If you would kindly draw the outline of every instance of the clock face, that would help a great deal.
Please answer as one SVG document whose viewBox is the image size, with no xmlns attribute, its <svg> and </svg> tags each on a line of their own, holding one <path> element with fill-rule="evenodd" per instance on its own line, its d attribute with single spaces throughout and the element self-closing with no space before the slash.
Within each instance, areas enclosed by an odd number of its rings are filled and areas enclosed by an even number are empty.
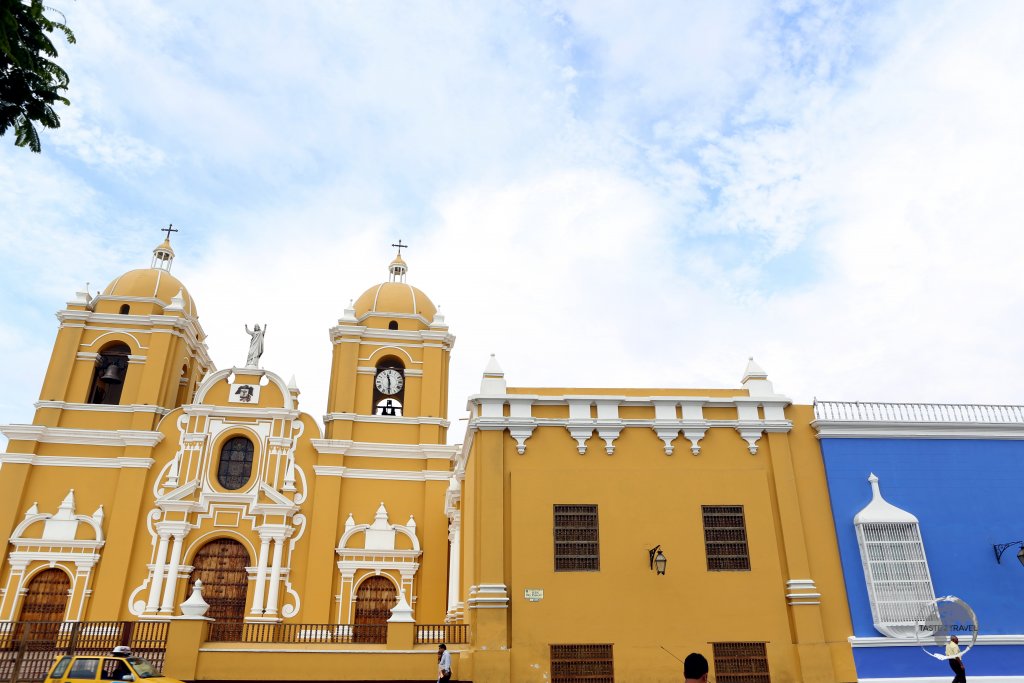
<svg viewBox="0 0 1024 683">
<path fill-rule="evenodd" d="M 377 375 L 375 381 L 375 386 L 381 394 L 388 395 L 393 395 L 398 393 L 402 389 L 404 382 L 404 378 L 399 370 L 392 368 L 381 370 Z"/>
</svg>

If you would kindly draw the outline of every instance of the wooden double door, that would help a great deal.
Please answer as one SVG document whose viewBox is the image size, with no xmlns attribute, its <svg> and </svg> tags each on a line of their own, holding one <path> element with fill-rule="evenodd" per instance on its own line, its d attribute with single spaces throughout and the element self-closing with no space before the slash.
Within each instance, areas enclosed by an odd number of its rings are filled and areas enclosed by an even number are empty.
<svg viewBox="0 0 1024 683">
<path fill-rule="evenodd" d="M 226 635 L 228 631 L 236 631 L 240 638 L 245 615 L 248 581 L 246 568 L 250 562 L 250 557 L 244 546 L 235 540 L 223 538 L 210 541 L 198 551 L 193 560 L 193 570 L 189 579 L 186 598 L 190 595 L 196 580 L 202 580 L 202 596 L 211 606 L 205 616 L 214 619 L 218 631 Z"/>
</svg>

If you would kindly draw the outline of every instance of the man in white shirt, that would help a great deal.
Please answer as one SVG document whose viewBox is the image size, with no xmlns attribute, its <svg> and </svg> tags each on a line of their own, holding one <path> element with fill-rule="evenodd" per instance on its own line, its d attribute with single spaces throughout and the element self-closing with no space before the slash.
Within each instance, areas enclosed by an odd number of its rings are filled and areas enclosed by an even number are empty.
<svg viewBox="0 0 1024 683">
<path fill-rule="evenodd" d="M 952 635 L 946 646 L 946 656 L 954 673 L 954 678 L 952 683 L 966 683 L 966 673 L 960 657 L 961 653 L 958 643 L 958 636 Z"/>
<path fill-rule="evenodd" d="M 452 672 L 451 669 L 451 658 L 444 643 L 439 644 L 438 653 L 438 683 L 445 681 L 450 681 Z"/>
</svg>

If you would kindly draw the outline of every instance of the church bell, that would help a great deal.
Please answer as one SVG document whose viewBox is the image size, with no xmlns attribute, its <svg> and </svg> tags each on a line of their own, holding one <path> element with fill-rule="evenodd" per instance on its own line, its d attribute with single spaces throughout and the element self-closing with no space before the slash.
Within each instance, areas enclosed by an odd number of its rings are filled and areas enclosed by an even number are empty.
<svg viewBox="0 0 1024 683">
<path fill-rule="evenodd" d="M 102 381 L 109 384 L 121 384 L 124 380 L 124 369 L 115 362 L 108 365 L 99 378 Z"/>
</svg>

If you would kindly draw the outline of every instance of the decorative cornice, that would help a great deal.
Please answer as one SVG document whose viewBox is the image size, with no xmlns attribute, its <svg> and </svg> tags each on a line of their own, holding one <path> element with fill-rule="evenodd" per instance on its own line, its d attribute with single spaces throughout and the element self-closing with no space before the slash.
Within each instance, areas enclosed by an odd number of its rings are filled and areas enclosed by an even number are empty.
<svg viewBox="0 0 1024 683">
<path fill-rule="evenodd" d="M 77 411 L 121 413 L 152 413 L 162 416 L 170 413 L 171 409 L 153 405 L 143 404 L 114 405 L 98 404 L 76 403 L 59 401 L 41 400 L 34 404 L 35 409 L 55 409 Z"/>
<path fill-rule="evenodd" d="M 817 438 L 867 438 L 922 439 L 973 439 L 996 440 L 1024 440 L 1024 425 L 964 423 L 920 423 L 881 421 L 850 422 L 845 421 L 813 420 L 810 425 L 817 431 Z"/>
<path fill-rule="evenodd" d="M 136 468 L 149 469 L 155 461 L 150 458 L 110 457 L 48 456 L 17 453 L 5 453 L 0 455 L 0 463 L 23 464 L 38 466 L 80 467 L 97 468 Z"/>
<path fill-rule="evenodd" d="M 140 446 L 153 447 L 163 440 L 164 436 L 161 432 L 134 430 L 98 430 L 49 427 L 34 425 L 0 425 L 0 432 L 10 440 L 63 444 L 109 446 L 121 447 L 130 446 Z"/>
<path fill-rule="evenodd" d="M 390 480 L 403 481 L 447 481 L 451 476 L 451 472 L 446 470 L 430 470 L 412 471 L 360 469 L 341 466 L 331 466 L 313 465 L 314 474 L 321 476 L 330 476 L 355 479 Z"/>
<path fill-rule="evenodd" d="M 312 439 L 310 442 L 318 453 L 344 455 L 356 457 L 364 457 L 426 460 L 431 458 L 450 460 L 458 451 L 458 447 L 454 446 L 427 444 L 394 444 L 363 442 L 356 442 L 348 440 Z"/>
<path fill-rule="evenodd" d="M 414 425 L 436 425 L 447 429 L 450 425 L 449 421 L 441 418 L 427 417 L 396 417 L 372 415 L 363 415 L 352 413 L 329 413 L 324 415 L 323 419 L 325 423 L 336 421 L 350 421 L 360 423 L 376 423 L 391 424 Z"/>
</svg>

